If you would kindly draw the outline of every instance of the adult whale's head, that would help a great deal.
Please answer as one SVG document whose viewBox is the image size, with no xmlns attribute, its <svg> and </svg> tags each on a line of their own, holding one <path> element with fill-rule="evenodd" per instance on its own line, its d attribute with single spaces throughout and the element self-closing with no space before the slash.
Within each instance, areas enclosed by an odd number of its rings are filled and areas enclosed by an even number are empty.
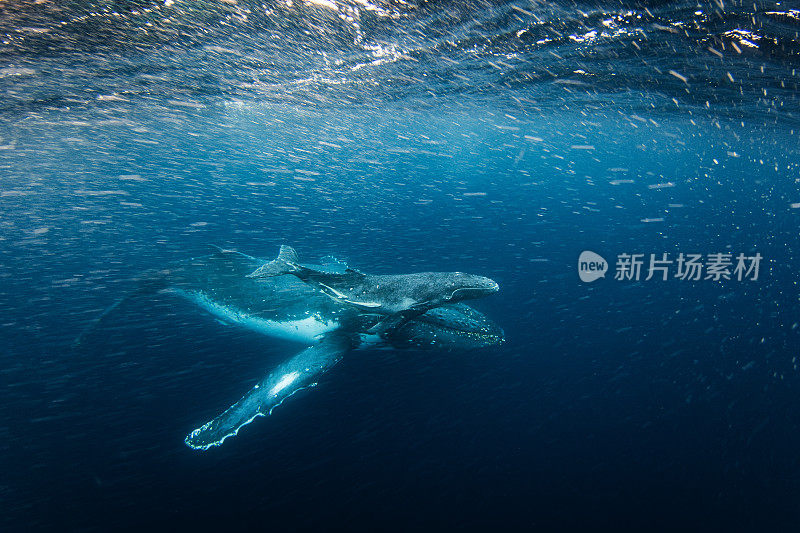
<svg viewBox="0 0 800 533">
<path fill-rule="evenodd" d="M 486 316 L 465 304 L 449 304 L 429 310 L 403 325 L 388 338 L 387 343 L 396 348 L 409 348 L 459 350 L 483 348 L 502 344 L 505 339 L 503 330 Z"/>
</svg>

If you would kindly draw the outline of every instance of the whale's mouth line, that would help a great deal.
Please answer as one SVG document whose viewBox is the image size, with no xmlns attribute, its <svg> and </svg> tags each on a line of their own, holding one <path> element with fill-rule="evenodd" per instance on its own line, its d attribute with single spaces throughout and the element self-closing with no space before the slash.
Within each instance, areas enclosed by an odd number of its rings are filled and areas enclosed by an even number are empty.
<svg viewBox="0 0 800 533">
<path fill-rule="evenodd" d="M 460 327 L 456 324 L 449 324 L 424 313 L 413 319 L 413 322 L 418 322 L 426 326 L 439 331 L 455 334 L 470 335 L 477 335 L 483 337 L 490 337 L 503 339 L 504 335 L 501 333 L 499 334 L 488 329 L 478 327 L 474 328 L 468 327 Z M 383 319 L 384 315 L 372 314 L 366 313 L 370 316 L 374 316 L 377 320 Z"/>
<path fill-rule="evenodd" d="M 488 294 L 498 292 L 499 290 L 499 285 L 495 283 L 494 285 L 489 287 L 483 286 L 460 287 L 454 290 L 451 294 L 449 298 L 450 300 L 454 299 L 459 292 L 464 291 L 480 291 L 484 292 Z"/>
<path fill-rule="evenodd" d="M 460 335 L 475 340 L 479 339 L 494 344 L 501 344 L 505 342 L 505 335 L 503 331 L 498 332 L 473 329 L 466 329 L 449 326 L 441 324 L 431 324 L 427 324 L 434 330 L 438 330 L 443 333 L 449 333 L 453 335 Z"/>
<path fill-rule="evenodd" d="M 438 330 L 455 334 L 471 335 L 475 335 L 487 338 L 495 338 L 504 339 L 504 334 L 478 328 L 466 328 L 435 321 L 427 321 L 423 319 L 422 321 L 428 326 Z"/>
</svg>

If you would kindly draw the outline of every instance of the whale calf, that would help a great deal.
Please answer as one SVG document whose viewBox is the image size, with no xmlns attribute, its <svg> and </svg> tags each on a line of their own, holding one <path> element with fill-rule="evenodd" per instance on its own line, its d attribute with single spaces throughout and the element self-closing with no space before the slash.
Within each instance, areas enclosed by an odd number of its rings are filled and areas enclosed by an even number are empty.
<svg viewBox="0 0 800 533">
<path fill-rule="evenodd" d="M 427 272 L 393 275 L 379 275 L 367 274 L 348 268 L 343 272 L 320 271 L 300 264 L 295 250 L 289 246 L 283 245 L 276 259 L 262 265 L 247 276 L 258 280 L 289 274 L 317 288 L 334 300 L 386 317 L 370 329 L 370 333 L 386 336 L 413 318 L 440 306 L 483 297 L 497 292 L 500 288 L 496 282 L 486 277 L 458 272 Z"/>
<path fill-rule="evenodd" d="M 353 351 L 374 348 L 397 349 L 464 350 L 499 345 L 505 340 L 502 330 L 484 315 L 463 303 L 445 304 L 412 318 L 386 336 L 367 340 L 364 334 L 384 317 L 331 298 L 291 275 L 261 279 L 247 278 L 248 274 L 265 262 L 237 251 L 216 249 L 214 253 L 182 261 L 147 278 L 140 289 L 112 304 L 77 342 L 83 342 L 126 301 L 158 292 L 186 299 L 225 323 L 235 325 L 266 336 L 291 340 L 297 343 L 300 350 L 274 368 L 238 401 L 212 420 L 200 425 L 185 438 L 185 445 L 197 450 L 206 450 L 220 445 L 256 418 L 271 414 L 276 407 L 301 390 L 314 387 L 319 376 Z M 314 266 L 316 270 L 345 271 L 339 263 L 329 267 Z"/>
</svg>

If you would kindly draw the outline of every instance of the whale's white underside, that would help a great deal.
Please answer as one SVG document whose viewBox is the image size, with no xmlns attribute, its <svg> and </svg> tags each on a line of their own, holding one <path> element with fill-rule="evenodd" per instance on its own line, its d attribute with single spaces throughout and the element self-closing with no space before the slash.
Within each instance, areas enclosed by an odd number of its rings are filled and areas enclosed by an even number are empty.
<svg viewBox="0 0 800 533">
<path fill-rule="evenodd" d="M 326 320 L 317 314 L 310 315 L 302 319 L 279 321 L 262 318 L 212 300 L 208 295 L 200 291 L 188 291 L 180 289 L 172 289 L 171 291 L 204 309 L 223 322 L 236 324 L 256 332 L 269 336 L 298 342 L 306 344 L 314 344 L 324 335 L 337 329 L 340 324 L 335 320 Z"/>
</svg>

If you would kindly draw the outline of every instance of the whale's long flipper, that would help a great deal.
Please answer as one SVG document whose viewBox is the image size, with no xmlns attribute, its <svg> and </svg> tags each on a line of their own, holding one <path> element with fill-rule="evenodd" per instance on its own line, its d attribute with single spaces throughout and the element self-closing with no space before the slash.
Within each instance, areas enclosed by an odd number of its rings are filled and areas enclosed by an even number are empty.
<svg viewBox="0 0 800 533">
<path fill-rule="evenodd" d="M 349 336 L 334 332 L 329 334 L 318 343 L 306 349 L 287 361 L 281 364 L 241 399 L 216 418 L 191 432 L 185 439 L 185 443 L 193 449 L 206 450 L 214 446 L 219 446 L 226 438 L 236 435 L 241 428 L 260 416 L 267 416 L 286 399 L 302 389 L 316 385 L 314 379 L 340 361 L 345 354 L 353 348 L 353 341 Z"/>
</svg>

